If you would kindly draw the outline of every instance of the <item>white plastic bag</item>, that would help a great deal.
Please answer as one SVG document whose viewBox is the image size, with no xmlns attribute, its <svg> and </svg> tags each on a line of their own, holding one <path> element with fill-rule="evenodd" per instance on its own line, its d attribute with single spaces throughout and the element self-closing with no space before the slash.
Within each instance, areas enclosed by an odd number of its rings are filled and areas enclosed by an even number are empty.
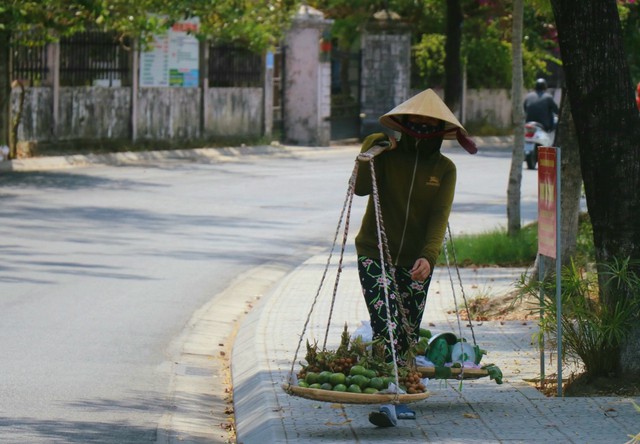
<svg viewBox="0 0 640 444">
<path fill-rule="evenodd" d="M 351 337 L 352 340 L 358 337 L 360 337 L 362 341 L 366 343 L 371 342 L 373 337 L 373 333 L 370 321 L 366 320 L 362 320 L 360 325 L 354 332 Z"/>
</svg>

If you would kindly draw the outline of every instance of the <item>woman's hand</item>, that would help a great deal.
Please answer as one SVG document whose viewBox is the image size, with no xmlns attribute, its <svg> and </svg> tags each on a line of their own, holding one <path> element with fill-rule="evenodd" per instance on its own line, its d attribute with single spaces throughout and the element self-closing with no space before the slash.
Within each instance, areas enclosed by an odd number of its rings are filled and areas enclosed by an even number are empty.
<svg viewBox="0 0 640 444">
<path fill-rule="evenodd" d="M 431 273 L 431 268 L 430 264 L 427 259 L 423 258 L 418 258 L 414 264 L 413 268 L 410 271 L 412 279 L 418 281 L 423 281 L 427 279 Z"/>
</svg>

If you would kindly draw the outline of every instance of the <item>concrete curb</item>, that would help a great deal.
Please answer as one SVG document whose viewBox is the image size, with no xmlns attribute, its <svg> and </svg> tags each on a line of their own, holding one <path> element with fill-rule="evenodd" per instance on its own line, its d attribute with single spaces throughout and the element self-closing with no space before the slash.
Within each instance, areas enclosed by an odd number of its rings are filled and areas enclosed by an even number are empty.
<svg viewBox="0 0 640 444">
<path fill-rule="evenodd" d="M 159 150 L 98 154 L 80 154 L 61 156 L 50 156 L 0 161 L 0 172 L 17 171 L 38 171 L 73 168 L 94 165 L 121 165 L 138 162 L 165 160 L 184 160 L 210 162 L 229 160 L 239 156 L 258 155 L 276 155 L 291 154 L 297 151 L 305 151 L 317 149 L 328 149 L 332 147 L 311 147 L 274 144 L 267 145 L 215 148 L 203 148 L 168 150 Z M 494 136 L 473 138 L 479 148 L 511 148 L 513 141 L 513 136 L 498 137 Z M 458 147 L 457 140 L 445 140 L 442 148 L 451 148 Z M 357 146 L 358 142 L 336 143 L 336 146 Z"/>
<path fill-rule="evenodd" d="M 81 154 L 62 156 L 36 157 L 32 158 L 0 161 L 0 171 L 35 171 L 53 169 L 61 169 L 94 165 L 120 165 L 137 162 L 165 160 L 218 161 L 248 155 L 270 155 L 288 153 L 305 147 L 292 147 L 276 145 L 260 145 L 248 147 L 204 148 L 169 150 L 160 150 L 98 154 Z"/>
</svg>

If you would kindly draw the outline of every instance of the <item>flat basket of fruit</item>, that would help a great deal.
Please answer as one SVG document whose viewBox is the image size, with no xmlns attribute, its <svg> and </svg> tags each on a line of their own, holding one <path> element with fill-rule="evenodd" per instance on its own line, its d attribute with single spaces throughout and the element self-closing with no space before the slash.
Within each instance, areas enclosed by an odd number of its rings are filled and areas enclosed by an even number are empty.
<svg viewBox="0 0 640 444">
<path fill-rule="evenodd" d="M 472 345 L 463 338 L 458 338 L 452 333 L 442 333 L 432 336 L 429 330 L 420 329 L 420 338 L 416 346 L 416 356 L 417 370 L 423 377 L 433 379 L 476 379 L 488 376 L 499 384 L 502 384 L 502 374 L 499 368 L 493 364 L 480 365 L 481 359 L 487 352 L 476 345 Z"/>
<path fill-rule="evenodd" d="M 414 367 L 397 367 L 384 361 L 384 346 L 379 343 L 365 343 L 359 336 L 351 339 L 345 325 L 340 344 L 337 350 L 319 350 L 317 344 L 311 344 L 307 340 L 307 352 L 305 362 L 301 362 L 301 368 L 296 374 L 292 374 L 288 383 L 283 384 L 283 388 L 288 394 L 318 401 L 353 404 L 410 403 L 426 399 L 429 395 L 424 381 L 419 371 Z"/>
<path fill-rule="evenodd" d="M 425 399 L 429 396 L 428 392 L 412 394 L 400 394 L 376 392 L 377 393 L 359 393 L 343 392 L 313 388 L 307 388 L 291 385 L 283 387 L 287 392 L 296 396 L 308 399 L 326 402 L 350 404 L 379 404 L 400 403 L 404 404 L 419 401 Z"/>
</svg>

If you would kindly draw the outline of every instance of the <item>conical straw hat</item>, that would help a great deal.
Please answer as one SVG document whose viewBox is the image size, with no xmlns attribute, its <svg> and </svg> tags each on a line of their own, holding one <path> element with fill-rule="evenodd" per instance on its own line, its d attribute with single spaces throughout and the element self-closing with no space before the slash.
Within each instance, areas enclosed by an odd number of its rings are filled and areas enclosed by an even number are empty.
<svg viewBox="0 0 640 444">
<path fill-rule="evenodd" d="M 466 136 L 467 132 L 446 105 L 432 89 L 427 89 L 402 103 L 387 113 L 380 117 L 379 122 L 386 127 L 399 131 L 403 131 L 404 127 L 391 117 L 394 116 L 400 120 L 402 115 L 411 114 L 432 117 L 445 121 L 445 131 L 455 128 L 460 128 Z M 455 139 L 455 131 L 450 131 L 445 134 L 444 139 Z"/>
<path fill-rule="evenodd" d="M 467 132 L 447 106 L 432 89 L 428 89 L 410 98 L 379 118 L 379 122 L 383 125 L 391 129 L 402 132 L 406 129 L 401 125 L 402 115 L 411 114 L 436 118 L 445 122 L 444 133 L 444 139 L 457 139 L 462 146 L 473 155 L 478 150 L 472 140 L 467 137 Z"/>
</svg>

